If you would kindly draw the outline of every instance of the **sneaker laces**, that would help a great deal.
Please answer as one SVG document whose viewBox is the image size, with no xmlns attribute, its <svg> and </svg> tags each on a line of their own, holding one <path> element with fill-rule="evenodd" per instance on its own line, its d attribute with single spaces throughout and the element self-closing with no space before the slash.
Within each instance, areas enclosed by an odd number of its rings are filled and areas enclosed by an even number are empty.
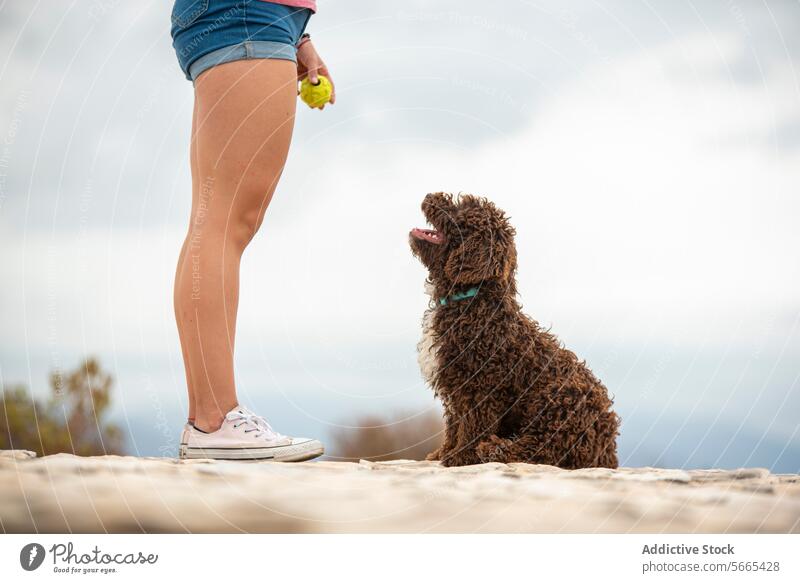
<svg viewBox="0 0 800 583">
<path fill-rule="evenodd" d="M 262 436 L 265 432 L 260 426 L 256 415 L 243 409 L 239 409 L 228 412 L 225 417 L 227 420 L 233 423 L 236 429 L 242 425 L 246 425 L 250 428 L 244 430 L 246 434 L 255 431 L 255 437 L 258 438 Z"/>
<path fill-rule="evenodd" d="M 241 410 L 251 422 L 255 423 L 267 437 L 267 439 L 273 440 L 288 439 L 288 437 L 281 434 L 272 428 L 265 418 L 253 412 L 246 407 L 242 407 Z"/>
</svg>

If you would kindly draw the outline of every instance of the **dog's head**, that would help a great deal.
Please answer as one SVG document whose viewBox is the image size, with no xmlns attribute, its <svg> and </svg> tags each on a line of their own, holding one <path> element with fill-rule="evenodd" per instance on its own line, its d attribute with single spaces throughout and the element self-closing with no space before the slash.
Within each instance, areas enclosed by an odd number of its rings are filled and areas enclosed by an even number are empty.
<svg viewBox="0 0 800 583">
<path fill-rule="evenodd" d="M 412 229 L 409 236 L 412 251 L 429 270 L 429 279 L 439 291 L 451 289 L 456 286 L 475 285 L 491 281 L 498 282 L 509 288 L 513 288 L 513 279 L 516 266 L 515 232 L 504 213 L 488 200 L 470 195 L 453 196 L 445 193 L 433 193 L 426 196 L 422 204 L 422 210 L 432 229 Z"/>
</svg>

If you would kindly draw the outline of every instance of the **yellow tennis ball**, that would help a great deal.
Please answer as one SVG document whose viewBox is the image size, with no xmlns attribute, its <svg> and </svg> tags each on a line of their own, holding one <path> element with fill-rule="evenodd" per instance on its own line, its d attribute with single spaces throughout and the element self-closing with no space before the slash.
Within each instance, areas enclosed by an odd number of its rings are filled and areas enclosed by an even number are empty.
<svg viewBox="0 0 800 583">
<path fill-rule="evenodd" d="M 329 102 L 332 94 L 332 86 L 330 80 L 326 77 L 322 75 L 318 75 L 318 84 L 314 85 L 309 81 L 307 77 L 301 81 L 300 88 L 300 97 L 310 108 L 320 108 L 325 104 Z"/>
</svg>

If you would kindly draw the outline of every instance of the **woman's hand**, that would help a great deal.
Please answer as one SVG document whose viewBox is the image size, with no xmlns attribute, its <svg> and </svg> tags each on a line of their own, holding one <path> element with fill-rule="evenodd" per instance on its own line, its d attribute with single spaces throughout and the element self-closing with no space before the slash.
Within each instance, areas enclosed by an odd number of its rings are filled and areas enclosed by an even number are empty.
<svg viewBox="0 0 800 583">
<path fill-rule="evenodd" d="M 299 81 L 307 77 L 311 83 L 315 85 L 319 83 L 318 75 L 323 75 L 330 80 L 332 88 L 331 97 L 329 103 L 334 105 L 335 101 L 335 86 L 326 66 L 316 51 L 311 41 L 307 40 L 301 44 L 297 51 L 297 76 Z M 324 104 L 321 108 L 320 109 L 324 108 Z"/>
</svg>

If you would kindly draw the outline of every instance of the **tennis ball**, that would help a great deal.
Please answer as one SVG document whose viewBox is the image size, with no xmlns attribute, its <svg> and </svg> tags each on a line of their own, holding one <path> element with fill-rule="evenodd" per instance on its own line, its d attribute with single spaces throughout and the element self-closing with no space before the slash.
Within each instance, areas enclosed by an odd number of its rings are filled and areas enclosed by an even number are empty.
<svg viewBox="0 0 800 583">
<path fill-rule="evenodd" d="M 332 86 L 330 80 L 326 77 L 322 75 L 318 75 L 318 85 L 313 85 L 307 77 L 301 81 L 300 88 L 300 97 L 310 108 L 320 108 L 331 100 Z"/>
</svg>

